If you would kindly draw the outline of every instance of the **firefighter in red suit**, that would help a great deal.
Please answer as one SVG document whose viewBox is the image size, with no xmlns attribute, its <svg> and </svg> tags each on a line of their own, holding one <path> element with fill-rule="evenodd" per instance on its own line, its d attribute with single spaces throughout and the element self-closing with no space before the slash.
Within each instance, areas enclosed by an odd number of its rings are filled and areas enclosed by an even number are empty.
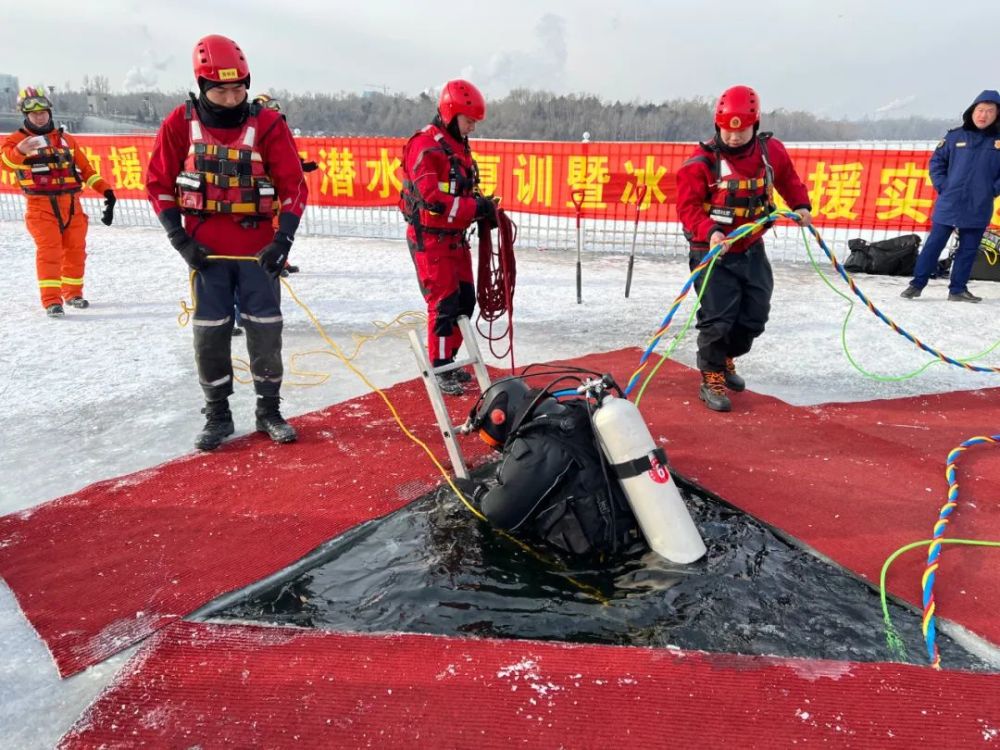
<svg viewBox="0 0 1000 750">
<path fill-rule="evenodd" d="M 472 316 L 476 302 L 470 247 L 466 233 L 472 223 L 479 220 L 496 223 L 496 204 L 492 199 L 479 194 L 477 166 L 471 155 L 468 137 L 485 117 L 486 105 L 482 94 L 475 86 L 465 80 L 452 80 L 445 85 L 440 95 L 437 115 L 430 124 L 412 136 L 403 151 L 404 180 L 401 207 L 408 222 L 407 239 L 428 311 L 428 352 L 435 368 L 453 362 L 463 339 L 456 321 L 461 315 Z M 466 370 L 456 369 L 437 376 L 442 392 L 452 395 L 463 394 L 462 383 L 472 378 Z"/>
<path fill-rule="evenodd" d="M 307 200 L 307 188 L 292 135 L 280 113 L 249 103 L 250 71 L 245 55 L 233 40 L 213 34 L 198 41 L 193 52 L 194 73 L 201 93 L 169 113 L 157 134 L 147 176 L 148 196 L 172 244 L 193 272 L 195 309 L 193 317 L 195 360 L 206 403 L 206 424 L 194 443 L 199 450 L 212 450 L 235 431 L 227 397 L 233 392 L 231 333 L 234 323 L 234 294 L 238 300 L 257 398 L 256 428 L 278 443 L 294 442 L 296 433 L 280 414 L 282 321 L 278 275 L 285 264 Z M 271 224 L 280 206 L 277 230 Z"/>
<path fill-rule="evenodd" d="M 721 94 L 715 109 L 716 136 L 706 143 L 701 143 L 678 172 L 678 213 L 690 246 L 689 264 L 693 271 L 710 249 L 724 242 L 726 235 L 741 225 L 753 222 L 774 210 L 773 191 L 777 190 L 805 227 L 812 223 L 808 191 L 796 173 L 784 145 L 768 132 L 759 132 L 760 106 L 756 92 L 748 86 L 734 86 Z M 697 316 L 698 340 L 697 363 L 702 375 L 699 397 L 714 411 L 730 411 L 732 407 L 727 391 L 744 391 L 746 381 L 737 374 L 734 359 L 750 351 L 755 338 L 762 334 L 768 319 L 773 288 L 773 276 L 762 239 L 769 226 L 764 225 L 743 238 L 723 247 L 703 294 Z M 699 291 L 705 278 L 702 274 L 697 283 Z"/>
</svg>

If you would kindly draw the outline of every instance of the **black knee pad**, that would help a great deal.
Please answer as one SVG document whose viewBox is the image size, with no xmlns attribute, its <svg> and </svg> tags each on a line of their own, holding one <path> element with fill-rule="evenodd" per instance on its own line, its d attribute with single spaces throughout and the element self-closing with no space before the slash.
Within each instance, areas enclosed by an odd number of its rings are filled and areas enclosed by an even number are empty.
<svg viewBox="0 0 1000 750">
<path fill-rule="evenodd" d="M 475 286 L 469 282 L 460 282 L 459 287 L 459 314 L 471 318 L 475 309 L 477 300 Z"/>
<path fill-rule="evenodd" d="M 461 312 L 461 290 L 457 290 L 441 300 L 436 307 L 436 318 L 433 332 L 436 336 L 444 338 L 451 335 L 455 327 L 456 321 Z"/>
</svg>

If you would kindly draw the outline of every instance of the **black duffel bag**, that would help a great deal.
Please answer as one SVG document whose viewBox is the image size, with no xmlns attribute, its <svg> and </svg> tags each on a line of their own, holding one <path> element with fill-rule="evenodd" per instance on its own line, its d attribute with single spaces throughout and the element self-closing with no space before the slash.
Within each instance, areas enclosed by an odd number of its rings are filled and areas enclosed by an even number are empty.
<svg viewBox="0 0 1000 750">
<path fill-rule="evenodd" d="M 916 233 L 871 243 L 861 239 L 852 239 L 847 243 L 851 252 L 843 267 L 850 273 L 865 273 L 883 275 L 908 276 L 913 274 L 922 239 Z"/>
<path fill-rule="evenodd" d="M 983 235 L 970 275 L 970 279 L 977 280 L 1000 281 L 1000 234 L 987 229 Z"/>
</svg>

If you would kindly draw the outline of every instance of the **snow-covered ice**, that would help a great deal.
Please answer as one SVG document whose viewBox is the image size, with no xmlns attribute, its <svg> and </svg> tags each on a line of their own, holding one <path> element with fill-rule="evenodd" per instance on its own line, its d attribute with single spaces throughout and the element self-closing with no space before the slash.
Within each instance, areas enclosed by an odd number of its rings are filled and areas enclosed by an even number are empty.
<svg viewBox="0 0 1000 750">
<path fill-rule="evenodd" d="M 39 306 L 34 269 L 34 247 L 21 223 L 0 223 L 0 299 L 4 300 L 0 379 L 4 432 L 0 447 L 0 513 L 20 512 L 98 481 L 147 468 L 188 453 L 201 421 L 201 398 L 194 371 L 190 329 L 178 327 L 179 301 L 188 297 L 186 268 L 158 230 L 90 226 L 86 295 L 94 305 L 86 311 L 69 310 L 64 320 L 49 320 Z M 637 258 L 631 298 L 624 297 L 625 254 L 585 254 L 582 306 L 575 300 L 575 252 L 522 250 L 519 254 L 515 315 L 517 361 L 522 364 L 629 346 L 643 347 L 689 274 L 684 261 L 646 255 Z M 753 389 L 802 405 L 978 388 L 998 384 L 997 378 L 936 363 L 916 379 L 885 383 L 863 378 L 847 363 L 838 339 L 847 304 L 825 286 L 808 264 L 775 264 L 776 290 L 770 327 L 739 367 Z M 390 321 L 403 311 L 423 309 L 407 248 L 399 241 L 302 237 L 291 257 L 304 270 L 288 280 L 336 341 L 350 351 L 351 333 L 372 334 L 374 321 Z M 68 680 L 59 680 L 48 653 L 20 613 L 9 590 L 0 583 L 0 729 L 5 748 L 51 748 L 125 661 L 123 654 Z M 924 341 L 956 357 L 966 356 L 993 344 L 1000 301 L 1000 284 L 972 282 L 971 288 L 986 299 L 979 305 L 946 302 L 946 282 L 934 280 L 919 301 L 898 298 L 907 279 L 859 276 L 858 281 L 877 306 Z M 857 305 L 848 329 L 848 346 L 863 366 L 884 376 L 908 372 L 930 359 Z M 284 388 L 284 411 L 288 417 L 361 395 L 367 388 L 332 356 L 313 355 L 301 363 L 304 369 L 332 373 L 322 386 Z M 389 336 L 366 344 L 355 363 L 378 385 L 385 386 L 416 376 L 415 363 L 406 338 Z M 285 295 L 285 357 L 325 347 L 303 311 Z M 249 385 L 238 385 L 232 403 L 239 433 L 252 427 L 253 398 Z M 694 365 L 694 332 L 678 348 L 676 359 Z M 691 300 L 682 307 L 670 330 L 680 330 Z M 699 409 L 696 376 L 691 378 L 691 409 Z M 954 431 L 956 444 L 967 437 L 960 425 L 941 426 Z M 990 353 L 981 364 L 1000 365 L 1000 353 Z M 246 354 L 242 339 L 236 339 L 234 352 Z M 835 286 L 847 289 L 830 271 Z M 845 246 L 833 250 L 846 258 Z"/>
</svg>

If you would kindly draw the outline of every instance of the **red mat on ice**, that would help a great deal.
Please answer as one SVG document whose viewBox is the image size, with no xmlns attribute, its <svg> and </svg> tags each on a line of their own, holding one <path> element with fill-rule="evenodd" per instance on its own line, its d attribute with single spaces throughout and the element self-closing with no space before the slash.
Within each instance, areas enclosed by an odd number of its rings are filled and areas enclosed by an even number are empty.
<svg viewBox="0 0 1000 750">
<path fill-rule="evenodd" d="M 193 456 L 116 480 L 100 483 L 66 498 L 0 520 L 0 572 L 65 675 L 102 660 L 222 594 L 273 573 L 345 529 L 403 506 L 438 482 L 434 466 L 401 434 L 379 398 L 373 394 L 295 420 L 303 441 L 293 446 L 274 446 L 258 435 L 240 440 L 214 454 Z M 640 406 L 656 437 L 663 437 L 676 471 L 876 582 L 881 562 L 898 546 L 929 536 L 945 496 L 944 461 L 948 450 L 971 435 L 1000 433 L 1000 390 L 802 409 L 750 392 L 734 395 L 735 411 L 726 415 L 709 412 L 696 399 L 697 374 L 672 363 L 664 367 Z M 945 547 L 937 588 L 938 612 L 1000 645 L 1000 619 L 992 616 L 1000 602 L 997 551 Z M 958 466 L 963 490 L 950 535 L 1000 540 L 1000 448 L 984 446 L 967 451 Z M 445 456 L 421 383 L 413 381 L 389 390 L 406 423 L 441 456 Z M 909 601 L 919 602 L 922 562 L 918 550 L 894 565 L 889 588 Z M 613 372 L 624 383 L 637 362 L 639 352 L 633 349 L 582 358 L 578 364 Z"/>
<path fill-rule="evenodd" d="M 162 631 L 137 655 L 60 743 L 60 748 L 190 747 L 347 748 L 476 747 L 571 747 L 774 748 L 808 743 L 844 747 L 973 747 L 997 737 L 1000 696 L 995 675 L 935 671 L 926 667 L 750 657 L 631 648 L 449 638 L 417 635 L 349 635 L 276 628 L 183 623 Z"/>
<path fill-rule="evenodd" d="M 90 486 L 77 493 L 27 511 L 0 518 L 0 573 L 16 596 L 25 615 L 48 646 L 62 675 L 67 676 L 101 661 L 226 592 L 243 587 L 294 562 L 325 541 L 362 522 L 392 512 L 433 488 L 441 476 L 423 452 L 404 436 L 381 399 L 375 393 L 291 420 L 301 436 L 297 444 L 278 446 L 259 433 L 241 438 L 210 454 L 195 454 L 145 471 Z M 413 380 L 386 391 L 407 426 L 445 462 L 446 454 L 422 382 Z M 453 403 L 453 419 L 467 413 L 472 396 Z M 487 453 L 470 440 L 479 457 Z"/>
</svg>

